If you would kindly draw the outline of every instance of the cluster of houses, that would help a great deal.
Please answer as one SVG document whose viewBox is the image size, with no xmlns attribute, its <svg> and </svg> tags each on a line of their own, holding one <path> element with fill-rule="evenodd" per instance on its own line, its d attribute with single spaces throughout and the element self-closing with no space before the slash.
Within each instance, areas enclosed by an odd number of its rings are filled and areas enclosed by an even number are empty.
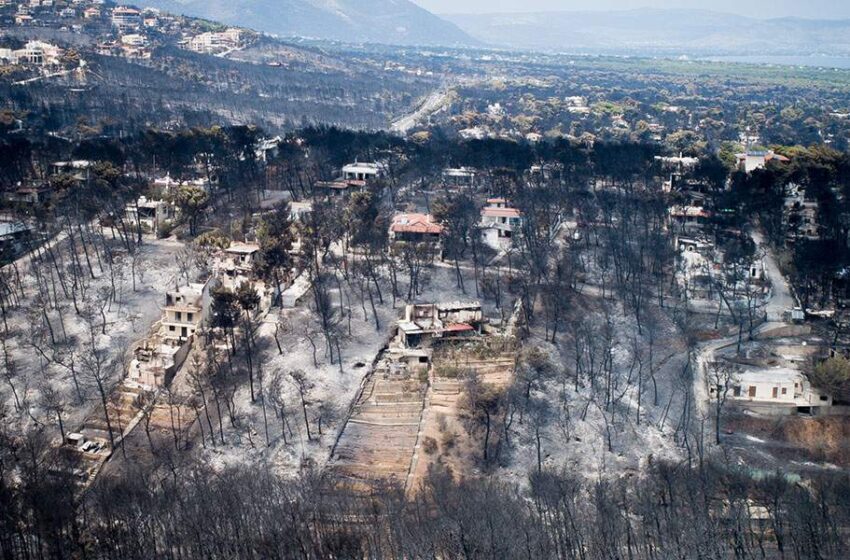
<svg viewBox="0 0 850 560">
<path fill-rule="evenodd" d="M 481 211 L 478 229 L 482 242 L 496 251 L 511 251 L 515 236 L 521 232 L 522 213 L 503 198 L 489 198 Z M 338 197 L 367 188 L 385 178 L 387 169 L 382 162 L 355 162 L 342 166 L 339 178 L 329 181 L 319 181 L 314 186 L 314 192 L 320 196 Z M 388 234 L 391 242 L 424 243 L 440 248 L 446 227 L 437 221 L 432 215 L 420 212 L 403 212 L 393 215 Z M 446 168 L 442 174 L 443 187 L 449 190 L 475 189 L 477 173 L 473 168 Z"/>
<path fill-rule="evenodd" d="M 0 0 L 0 25 L 13 25 L 21 27 L 54 27 L 74 32 L 94 32 L 99 39 L 93 49 L 100 55 L 121 57 L 133 59 L 147 59 L 151 57 L 154 47 L 161 42 L 164 36 L 171 37 L 175 44 L 192 51 L 207 54 L 221 54 L 244 46 L 247 35 L 244 31 L 232 27 L 221 31 L 203 31 L 182 17 L 164 13 L 152 8 L 137 9 L 131 6 L 111 5 L 101 0 L 32 0 L 16 2 L 9 0 Z M 24 52 L 6 53 L 0 48 L 0 62 L 33 66 L 54 65 L 59 56 L 52 56 L 56 48 L 49 50 L 43 45 L 44 55 L 28 45 Z"/>
<path fill-rule="evenodd" d="M 220 32 L 206 32 L 193 36 L 182 42 L 188 50 L 204 54 L 220 54 L 237 49 L 242 45 L 243 33 L 240 29 L 234 28 L 230 28 Z"/>
</svg>

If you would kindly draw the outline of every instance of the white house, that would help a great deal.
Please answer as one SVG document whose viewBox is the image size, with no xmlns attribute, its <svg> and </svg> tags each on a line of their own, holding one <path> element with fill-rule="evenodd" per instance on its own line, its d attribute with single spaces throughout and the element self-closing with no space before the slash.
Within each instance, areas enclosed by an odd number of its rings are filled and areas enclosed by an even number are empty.
<svg viewBox="0 0 850 560">
<path fill-rule="evenodd" d="M 132 224 L 137 224 L 146 232 L 157 234 L 162 226 L 175 217 L 174 207 L 165 201 L 161 200 L 149 200 L 143 196 L 137 199 L 136 203 L 128 204 L 125 209 L 126 219 Z"/>
<path fill-rule="evenodd" d="M 442 175 L 443 183 L 448 186 L 457 187 L 474 187 L 476 182 L 476 172 L 473 168 L 467 167 L 462 167 L 458 168 L 447 168 L 443 170 Z"/>
<path fill-rule="evenodd" d="M 181 345 L 194 335 L 201 322 L 203 307 L 203 298 L 205 286 L 201 284 L 191 284 L 188 286 L 182 287 L 176 290 L 167 292 L 166 305 L 163 310 L 162 327 L 162 332 L 165 343 L 174 346 Z"/>
<path fill-rule="evenodd" d="M 737 154 L 738 168 L 748 173 L 750 173 L 756 170 L 765 168 L 768 162 L 775 161 L 783 163 L 791 160 L 772 151 L 748 151 L 748 152 Z"/>
<path fill-rule="evenodd" d="M 113 8 L 111 20 L 113 25 L 122 31 L 133 29 L 138 29 L 141 25 L 141 12 L 138 10 L 133 8 L 122 6 Z"/>
<path fill-rule="evenodd" d="M 832 407 L 833 398 L 813 388 L 807 377 L 797 370 L 785 367 L 776 368 L 750 369 L 735 375 L 727 399 L 743 406 L 750 405 L 759 410 L 772 413 L 787 414 L 798 412 L 811 413 L 822 407 Z M 721 387 L 709 387 L 712 398 Z"/>
<path fill-rule="evenodd" d="M 347 181 L 372 181 L 380 178 L 384 176 L 386 172 L 386 165 L 376 162 L 356 162 L 343 166 L 342 171 L 343 179 Z"/>
<path fill-rule="evenodd" d="M 497 251 L 508 250 L 512 247 L 514 237 L 519 233 L 522 223 L 522 216 L 520 210 L 508 206 L 507 201 L 502 198 L 492 198 L 487 201 L 487 205 L 482 209 L 479 224 L 479 230 L 481 234 L 482 242 Z"/>
</svg>

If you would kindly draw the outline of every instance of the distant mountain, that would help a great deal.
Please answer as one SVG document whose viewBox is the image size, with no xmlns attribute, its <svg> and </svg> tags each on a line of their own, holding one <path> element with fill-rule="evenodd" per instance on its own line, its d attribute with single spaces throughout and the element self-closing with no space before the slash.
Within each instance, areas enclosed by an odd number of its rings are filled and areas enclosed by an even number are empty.
<svg viewBox="0 0 850 560">
<path fill-rule="evenodd" d="M 469 34 L 485 43 L 517 48 L 585 52 L 648 54 L 741 55 L 808 55 L 813 54 L 850 55 L 850 20 L 812 20 L 797 18 L 757 19 L 708 11 L 690 10 L 641 9 L 609 12 L 551 12 L 508 14 L 476 14 L 443 16 Z"/>
<path fill-rule="evenodd" d="M 370 42 L 392 44 L 440 45 L 444 46 L 473 45 L 477 42 L 454 25 L 407 0 L 140 0 L 133 3 L 191 16 L 201 17 L 286 37 L 297 36 L 353 42 Z"/>
</svg>

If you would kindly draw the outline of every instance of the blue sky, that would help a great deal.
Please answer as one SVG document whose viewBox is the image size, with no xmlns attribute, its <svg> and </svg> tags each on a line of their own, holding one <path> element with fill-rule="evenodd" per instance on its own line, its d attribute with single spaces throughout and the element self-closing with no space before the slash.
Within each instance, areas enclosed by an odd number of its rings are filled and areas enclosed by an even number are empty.
<svg viewBox="0 0 850 560">
<path fill-rule="evenodd" d="M 818 19 L 850 18 L 850 1 L 845 0 L 655 0 L 412 0 L 419 5 L 436 13 L 472 13 L 559 10 L 596 10 L 629 9 L 644 7 L 667 8 L 694 8 L 733 13 L 755 17 L 777 17 L 794 16 Z"/>
</svg>

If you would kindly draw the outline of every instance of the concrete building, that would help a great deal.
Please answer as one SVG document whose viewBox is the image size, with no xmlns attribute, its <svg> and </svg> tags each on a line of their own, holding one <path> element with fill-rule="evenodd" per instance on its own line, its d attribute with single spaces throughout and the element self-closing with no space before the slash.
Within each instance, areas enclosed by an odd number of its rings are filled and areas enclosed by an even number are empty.
<svg viewBox="0 0 850 560">
<path fill-rule="evenodd" d="M 358 192 L 366 188 L 367 184 L 365 180 L 342 179 L 331 181 L 322 181 L 316 182 L 313 188 L 316 194 L 333 197 L 347 195 L 354 192 Z"/>
<path fill-rule="evenodd" d="M 162 336 L 165 344 L 173 346 L 180 346 L 193 336 L 201 324 L 205 284 L 191 284 L 166 293 L 166 305 L 163 310 L 162 327 Z"/>
<path fill-rule="evenodd" d="M 223 52 L 227 50 L 239 47 L 241 43 L 242 35 L 241 29 L 231 28 L 221 32 L 206 32 L 193 37 L 188 41 L 187 45 L 188 49 L 198 53 L 213 54 Z"/>
<path fill-rule="evenodd" d="M 771 414 L 816 413 L 822 408 L 833 407 L 833 397 L 817 391 L 800 371 L 785 367 L 776 368 L 748 369 L 735 375 L 727 397 L 728 401 L 756 411 Z M 709 387 L 713 399 L 717 391 L 723 389 L 718 387 Z"/>
<path fill-rule="evenodd" d="M 448 168 L 443 170 L 442 175 L 442 180 L 444 185 L 450 187 L 454 187 L 475 188 L 477 173 L 473 168 L 467 167 L 461 167 L 459 168 Z"/>
<path fill-rule="evenodd" d="M 126 218 L 129 223 L 138 224 L 145 233 L 152 233 L 157 235 L 162 227 L 168 222 L 174 220 L 175 216 L 175 210 L 173 206 L 165 201 L 161 200 L 149 200 L 145 197 L 140 197 L 135 204 L 128 204 L 125 210 Z"/>
<path fill-rule="evenodd" d="M 111 20 L 113 25 L 121 31 L 125 31 L 137 29 L 141 26 L 141 12 L 138 10 L 133 8 L 122 6 L 117 6 L 112 11 Z"/>
<path fill-rule="evenodd" d="M 487 205 L 482 209 L 479 226 L 482 242 L 497 251 L 509 250 L 513 247 L 514 239 L 521 231 L 522 219 L 521 213 L 518 209 L 510 207 L 504 198 L 492 198 L 487 201 Z"/>
<path fill-rule="evenodd" d="M 53 191 L 51 187 L 44 185 L 40 186 L 19 186 L 17 189 L 4 193 L 3 198 L 6 203 L 15 204 L 26 206 L 34 206 L 47 203 L 51 198 Z"/>
<path fill-rule="evenodd" d="M 54 66 L 59 64 L 63 51 L 58 47 L 49 43 L 38 41 L 28 41 L 22 49 L 17 49 L 13 50 L 5 49 L 0 54 L 0 58 L 6 59 L 12 64 L 32 66 Z"/>
<path fill-rule="evenodd" d="M 768 162 L 774 161 L 782 163 L 791 161 L 785 157 L 768 150 L 769 151 L 750 151 L 743 153 L 737 154 L 738 168 L 748 173 L 750 173 L 758 169 L 764 169 Z"/>
<path fill-rule="evenodd" d="M 711 212 L 701 206 L 682 206 L 676 205 L 669 208 L 669 213 L 672 225 L 680 231 L 691 231 L 698 228 L 707 223 L 711 216 Z"/>
<path fill-rule="evenodd" d="M 0 262 L 7 262 L 17 257 L 25 251 L 33 237 L 33 229 L 28 225 L 18 222 L 0 222 Z"/>
<path fill-rule="evenodd" d="M 386 167 L 384 164 L 375 162 L 356 162 L 342 167 L 342 179 L 348 181 L 363 181 L 370 182 L 382 178 L 386 172 Z"/>
<path fill-rule="evenodd" d="M 436 340 L 464 338 L 481 334 L 484 319 L 480 302 L 453 302 L 455 303 L 409 305 L 405 307 L 404 316 L 398 323 L 398 338 L 401 345 L 406 348 L 414 348 L 431 345 Z"/>
</svg>

